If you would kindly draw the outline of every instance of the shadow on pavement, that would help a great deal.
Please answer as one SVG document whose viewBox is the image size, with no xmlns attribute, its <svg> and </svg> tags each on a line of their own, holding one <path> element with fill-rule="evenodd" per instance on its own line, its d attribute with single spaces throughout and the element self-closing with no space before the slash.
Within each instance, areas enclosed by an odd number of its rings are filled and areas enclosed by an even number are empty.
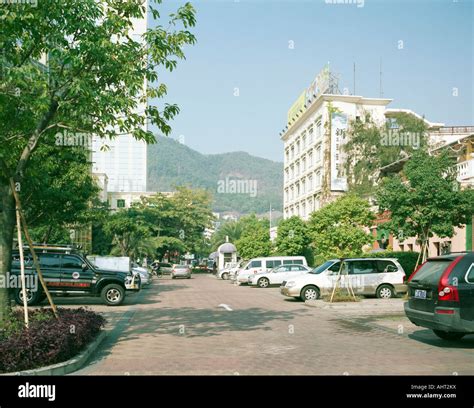
<svg viewBox="0 0 474 408">
<path fill-rule="evenodd" d="M 443 340 L 437 337 L 431 330 L 426 329 L 422 329 L 414 332 L 408 335 L 409 338 L 416 341 L 436 347 L 442 348 L 465 349 L 474 349 L 474 335 L 467 335 L 460 340 L 454 341 Z"/>
</svg>

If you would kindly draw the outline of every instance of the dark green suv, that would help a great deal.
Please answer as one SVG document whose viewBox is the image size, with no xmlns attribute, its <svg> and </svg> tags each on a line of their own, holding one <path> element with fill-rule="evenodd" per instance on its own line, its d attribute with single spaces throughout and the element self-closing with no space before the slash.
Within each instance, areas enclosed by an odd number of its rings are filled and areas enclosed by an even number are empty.
<svg viewBox="0 0 474 408">
<path fill-rule="evenodd" d="M 53 295 L 90 296 L 101 297 L 104 303 L 111 306 L 119 305 L 124 301 L 127 291 L 140 291 L 140 276 L 125 272 L 102 270 L 93 265 L 80 251 L 66 247 L 43 246 L 35 248 L 40 264 L 40 268 L 49 291 Z M 25 269 L 28 305 L 34 305 L 44 300 L 46 296 L 38 279 L 32 256 L 25 247 Z M 20 276 L 20 259 L 18 250 L 13 250 L 12 257 L 12 275 Z M 18 304 L 23 305 L 23 297 L 21 288 L 18 284 L 18 288 L 14 289 L 14 298 Z"/>
<path fill-rule="evenodd" d="M 458 340 L 467 334 L 474 333 L 474 252 L 454 253 L 442 256 L 430 258 L 416 271 L 410 277 L 408 283 L 408 300 L 405 304 L 405 312 L 410 321 L 416 325 L 429 328 L 440 338 L 448 340 Z"/>
</svg>

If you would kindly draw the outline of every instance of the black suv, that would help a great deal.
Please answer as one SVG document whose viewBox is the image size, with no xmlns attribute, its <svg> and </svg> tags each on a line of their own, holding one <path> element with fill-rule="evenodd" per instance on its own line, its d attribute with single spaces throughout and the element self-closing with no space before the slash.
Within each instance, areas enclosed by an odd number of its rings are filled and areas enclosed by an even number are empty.
<svg viewBox="0 0 474 408">
<path fill-rule="evenodd" d="M 35 248 L 40 264 L 40 268 L 49 291 L 54 295 L 100 296 L 105 304 L 112 306 L 119 305 L 123 302 L 127 291 L 136 291 L 140 290 L 139 276 L 135 276 L 130 272 L 107 271 L 98 268 L 94 265 L 80 252 L 72 248 L 62 247 L 43 246 Z M 28 248 L 25 248 L 25 269 L 28 305 L 34 305 L 44 300 L 46 296 L 38 279 L 32 256 L 30 254 Z M 18 249 L 12 251 L 12 275 L 20 275 L 20 259 Z M 23 306 L 22 288 L 16 288 L 14 292 L 15 301 Z M 34 281 L 34 286 L 30 283 Z"/>
<path fill-rule="evenodd" d="M 470 333 L 474 333 L 474 252 L 454 253 L 442 256 L 430 258 L 417 270 L 411 275 L 408 281 L 408 292 L 409 300 L 405 304 L 405 312 L 410 321 L 416 325 L 432 329 L 437 336 L 446 340 L 457 340 Z"/>
</svg>

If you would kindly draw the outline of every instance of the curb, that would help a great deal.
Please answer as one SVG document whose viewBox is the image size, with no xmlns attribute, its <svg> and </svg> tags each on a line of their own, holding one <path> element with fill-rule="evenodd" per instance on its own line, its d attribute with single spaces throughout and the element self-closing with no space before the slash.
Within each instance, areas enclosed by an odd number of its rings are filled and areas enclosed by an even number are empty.
<svg viewBox="0 0 474 408">
<path fill-rule="evenodd" d="M 87 346 L 88 347 L 76 356 L 64 362 L 35 369 L 0 374 L 0 376 L 56 376 L 69 374 L 82 368 L 88 360 L 92 353 L 94 353 L 99 346 L 108 334 L 108 331 L 102 330 L 93 342 Z"/>
</svg>

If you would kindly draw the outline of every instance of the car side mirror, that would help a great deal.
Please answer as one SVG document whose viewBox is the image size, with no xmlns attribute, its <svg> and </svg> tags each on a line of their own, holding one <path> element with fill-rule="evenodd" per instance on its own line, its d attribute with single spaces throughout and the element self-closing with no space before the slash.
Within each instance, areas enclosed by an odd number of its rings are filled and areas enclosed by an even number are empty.
<svg viewBox="0 0 474 408">
<path fill-rule="evenodd" d="M 83 263 L 82 266 L 82 270 L 84 271 L 88 269 L 88 265 L 85 263 Z"/>
</svg>

